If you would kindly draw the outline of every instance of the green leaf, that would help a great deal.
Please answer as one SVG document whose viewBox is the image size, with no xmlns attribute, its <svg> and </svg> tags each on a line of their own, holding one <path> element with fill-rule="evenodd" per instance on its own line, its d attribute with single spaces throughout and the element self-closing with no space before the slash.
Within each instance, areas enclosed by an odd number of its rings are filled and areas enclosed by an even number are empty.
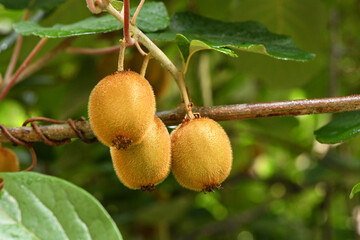
<svg viewBox="0 0 360 240">
<path fill-rule="evenodd" d="M 0 177 L 4 179 L 5 185 L 0 196 L 0 239 L 97 239 L 122 239 L 121 235 L 115 224 L 100 203 L 92 196 L 82 189 L 72 184 L 61 179 L 32 172 L 18 172 L 16 173 L 1 173 Z"/>
<path fill-rule="evenodd" d="M 51 27 L 43 27 L 33 21 L 29 21 L 21 22 L 14 24 L 14 28 L 17 33 L 21 35 L 35 35 L 40 37 L 57 38 L 67 37 L 74 36 L 92 34 L 108 32 L 118 30 L 122 28 L 122 24 L 110 15 L 106 15 L 98 18 L 93 16 L 81 21 L 72 24 L 66 25 L 57 24 Z"/>
<path fill-rule="evenodd" d="M 190 53 L 190 43 L 188 39 L 184 36 L 180 34 L 177 34 L 175 40 L 177 44 L 179 50 L 181 54 L 182 59 L 184 63 L 189 59 Z"/>
<path fill-rule="evenodd" d="M 123 6 L 123 2 L 121 1 L 115 0 L 111 2 L 111 4 L 117 11 L 121 11 Z"/>
<path fill-rule="evenodd" d="M 58 24 L 51 27 L 43 27 L 34 22 L 30 21 L 21 22 L 14 24 L 14 28 L 17 33 L 23 35 L 35 35 L 40 37 L 57 38 L 92 34 L 109 32 L 122 29 L 122 24 L 115 19 L 112 15 L 109 14 L 101 17 L 95 17 L 93 16 L 73 24 L 65 25 Z M 162 2 L 150 2 L 144 4 L 137 19 L 137 24 L 139 28 L 146 32 L 153 32 L 164 29 L 169 25 L 169 20 L 165 6 Z M 136 9 L 132 8 L 130 13 L 134 13 Z"/>
<path fill-rule="evenodd" d="M 157 31 L 166 29 L 170 23 L 170 22 L 166 7 L 163 2 L 148 2 L 143 5 L 143 6 L 136 20 L 136 24 L 139 28 L 145 32 L 155 32 Z M 136 8 L 132 8 L 130 11 L 130 14 L 132 17 L 136 10 Z"/>
<path fill-rule="evenodd" d="M 231 49 L 220 47 L 214 47 L 203 42 L 204 41 L 195 40 L 189 41 L 185 36 L 181 34 L 177 34 L 175 40 L 177 44 L 180 51 L 183 62 L 185 64 L 184 68 L 184 72 L 186 73 L 191 56 L 195 53 L 202 50 L 214 50 L 228 55 L 233 57 L 237 57 L 237 56 Z"/>
<path fill-rule="evenodd" d="M 314 55 L 298 48 L 290 37 L 283 35 L 275 34 L 268 31 L 266 27 L 259 23 L 251 21 L 243 22 L 235 22 L 229 23 L 207 18 L 191 13 L 186 12 L 184 13 L 176 13 L 171 19 L 171 27 L 172 31 L 183 34 L 183 36 L 180 42 L 181 46 L 180 50 L 183 56 L 191 56 L 191 48 L 188 55 L 184 49 L 184 38 L 188 39 L 190 48 L 193 47 L 197 52 L 200 48 L 205 49 L 214 49 L 234 57 L 236 54 L 230 49 L 235 49 L 243 51 L 258 53 L 279 59 L 285 60 L 308 61 L 313 59 Z M 187 62 L 187 58 L 183 58 Z"/>
<path fill-rule="evenodd" d="M 324 143 L 330 144 L 337 143 L 344 141 L 353 137 L 360 132 L 360 110 L 355 112 L 348 112 L 339 114 L 338 117 L 331 121 L 327 124 L 313 133 L 316 135 L 317 142 Z"/>
<path fill-rule="evenodd" d="M 360 183 L 357 184 L 352 188 L 349 198 L 352 199 L 356 193 L 360 192 Z"/>
<path fill-rule="evenodd" d="M 39 8 L 50 9 L 55 7 L 65 2 L 65 0 L 0 0 L 0 4 L 3 4 L 6 8 L 11 9 L 34 9 Z"/>
</svg>

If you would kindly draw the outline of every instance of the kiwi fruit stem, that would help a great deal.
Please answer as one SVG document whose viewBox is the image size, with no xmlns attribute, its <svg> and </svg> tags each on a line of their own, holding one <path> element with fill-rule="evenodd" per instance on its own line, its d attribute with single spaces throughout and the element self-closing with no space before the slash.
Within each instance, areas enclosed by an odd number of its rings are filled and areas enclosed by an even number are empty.
<svg viewBox="0 0 360 240">
<path fill-rule="evenodd" d="M 121 44 L 119 52 L 118 67 L 118 71 L 120 72 L 124 70 L 124 60 L 125 56 L 126 42 L 124 39 L 122 39 L 120 40 Z"/>
<path fill-rule="evenodd" d="M 146 55 L 143 62 L 141 69 L 140 76 L 145 77 L 146 72 L 149 61 L 151 58 L 151 53 L 150 53 Z"/>
<path fill-rule="evenodd" d="M 184 73 L 180 72 L 178 72 L 178 77 L 179 81 L 177 81 L 178 83 L 178 85 L 182 94 L 185 105 L 187 108 L 187 117 L 191 119 L 194 119 L 195 117 L 193 113 L 192 114 L 192 109 L 193 105 L 190 101 L 187 89 L 185 83 L 184 77 Z"/>
</svg>

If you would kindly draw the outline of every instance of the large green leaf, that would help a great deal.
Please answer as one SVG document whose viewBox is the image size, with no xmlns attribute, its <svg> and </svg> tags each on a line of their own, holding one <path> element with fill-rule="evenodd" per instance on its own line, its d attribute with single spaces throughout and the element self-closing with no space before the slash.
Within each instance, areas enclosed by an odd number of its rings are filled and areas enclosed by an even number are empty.
<svg viewBox="0 0 360 240">
<path fill-rule="evenodd" d="M 73 24 L 65 25 L 58 24 L 51 27 L 43 27 L 36 23 L 31 21 L 21 22 L 14 24 L 14 28 L 17 33 L 23 35 L 35 35 L 40 37 L 57 38 L 100 33 L 109 32 L 122 29 L 123 25 L 112 16 L 108 14 L 101 17 L 95 17 L 93 16 Z M 164 29 L 169 25 L 169 18 L 165 7 L 162 2 L 151 2 L 144 4 L 137 19 L 137 24 L 139 28 L 146 32 L 153 32 Z M 136 8 L 132 8 L 131 11 L 132 15 L 135 12 Z"/>
<path fill-rule="evenodd" d="M 97 239 L 101 240 L 106 239 L 122 239 L 121 235 L 115 224 L 99 202 L 92 196 L 80 188 L 66 181 L 53 177 L 31 172 L 20 172 L 16 173 L 1 173 L 0 177 L 5 180 L 5 186 L 0 195 L 0 239 L 17 239 L 21 240 L 34 239 Z"/>
<path fill-rule="evenodd" d="M 171 27 L 175 32 L 180 33 L 187 37 L 191 41 L 198 40 L 203 42 L 212 48 L 231 48 L 264 54 L 278 59 L 304 61 L 312 60 L 314 58 L 314 54 L 309 53 L 298 48 L 290 37 L 269 32 L 266 27 L 259 23 L 251 21 L 243 22 L 224 22 L 217 20 L 207 18 L 191 13 L 186 12 L 184 13 L 176 13 L 171 20 Z"/>
<path fill-rule="evenodd" d="M 97 18 L 93 16 L 81 21 L 72 24 L 66 25 L 57 24 L 51 27 L 43 27 L 33 21 L 29 21 L 21 22 L 14 24 L 14 28 L 17 33 L 21 35 L 35 35 L 40 37 L 57 38 L 67 37 L 74 36 L 91 34 L 107 32 L 114 31 L 122 28 L 122 24 L 110 15 L 105 15 L 105 16 Z"/>
<path fill-rule="evenodd" d="M 63 3 L 66 0 L 0 0 L 0 4 L 3 4 L 6 8 L 13 9 L 22 9 L 29 8 L 27 9 L 43 8 L 47 9 L 55 7 Z"/>
<path fill-rule="evenodd" d="M 186 70 L 190 57 L 196 52 L 200 50 L 209 49 L 215 50 L 234 57 L 238 56 L 231 49 L 263 54 L 275 58 L 285 60 L 304 61 L 308 61 L 313 59 L 315 55 L 300 49 L 297 47 L 291 37 L 270 32 L 266 27 L 259 23 L 253 21 L 239 22 L 224 22 L 217 20 L 207 18 L 188 12 L 176 13 L 171 19 L 171 31 L 158 34 L 150 34 L 149 37 L 156 40 L 166 40 L 171 41 L 174 34 L 170 32 L 182 34 L 177 36 L 176 41 L 184 61 Z"/>
<path fill-rule="evenodd" d="M 339 114 L 338 117 L 333 120 L 321 128 L 315 131 L 316 138 L 318 142 L 330 144 L 337 143 L 344 141 L 353 137 L 360 132 L 360 110 L 355 112 L 348 112 Z"/>
</svg>

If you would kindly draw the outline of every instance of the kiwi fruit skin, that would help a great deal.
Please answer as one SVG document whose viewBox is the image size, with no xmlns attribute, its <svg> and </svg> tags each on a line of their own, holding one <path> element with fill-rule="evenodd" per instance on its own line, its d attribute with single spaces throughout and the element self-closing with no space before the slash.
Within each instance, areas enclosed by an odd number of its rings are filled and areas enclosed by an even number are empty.
<svg viewBox="0 0 360 240">
<path fill-rule="evenodd" d="M 142 142 L 127 149 L 117 149 L 113 147 L 110 150 L 114 168 L 118 177 L 122 183 L 130 189 L 153 190 L 155 185 L 156 185 L 163 181 L 170 173 L 171 156 L 170 141 L 170 136 L 165 126 L 159 118 L 156 115 L 150 128 Z"/>
<path fill-rule="evenodd" d="M 139 143 L 145 135 L 152 123 L 155 112 L 155 99 L 153 91 L 147 80 L 135 72 L 129 71 L 120 71 L 105 77 L 95 86 L 91 93 L 89 98 L 88 111 L 91 127 L 98 139 L 104 144 L 108 146 L 114 146 L 118 148 L 126 148 L 133 144 Z"/>
<path fill-rule="evenodd" d="M 227 178 L 230 173 L 232 162 L 232 148 L 228 136 L 221 126 L 215 120 L 204 117 L 182 122 L 171 134 L 172 164 L 172 172 L 179 183 L 186 188 L 196 191 L 213 191 L 214 188 L 220 188 L 220 184 Z"/>
<path fill-rule="evenodd" d="M 7 148 L 0 146 L 0 172 L 15 172 L 19 171 L 19 162 L 17 157 L 15 153 L 11 150 Z"/>
</svg>

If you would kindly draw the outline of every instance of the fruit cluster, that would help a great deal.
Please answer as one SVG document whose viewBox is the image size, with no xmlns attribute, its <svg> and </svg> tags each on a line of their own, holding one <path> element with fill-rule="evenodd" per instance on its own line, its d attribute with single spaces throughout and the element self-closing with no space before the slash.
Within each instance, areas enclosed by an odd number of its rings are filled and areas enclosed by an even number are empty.
<svg viewBox="0 0 360 240">
<path fill-rule="evenodd" d="M 187 119 L 169 136 L 167 129 L 160 119 L 155 116 L 155 98 L 151 87 L 147 80 L 135 72 L 129 71 L 121 71 L 108 76 L 101 80 L 92 91 L 90 95 L 88 108 L 90 123 L 95 134 L 100 141 L 109 147 L 114 167 L 117 175 L 124 185 L 130 188 L 151 191 L 169 175 L 171 169 L 178 182 L 186 188 L 197 191 L 211 191 L 215 188 L 219 188 L 221 183 L 226 179 L 230 172 L 232 161 L 232 152 L 230 142 L 225 132 L 218 123 L 208 118 Z"/>
</svg>

